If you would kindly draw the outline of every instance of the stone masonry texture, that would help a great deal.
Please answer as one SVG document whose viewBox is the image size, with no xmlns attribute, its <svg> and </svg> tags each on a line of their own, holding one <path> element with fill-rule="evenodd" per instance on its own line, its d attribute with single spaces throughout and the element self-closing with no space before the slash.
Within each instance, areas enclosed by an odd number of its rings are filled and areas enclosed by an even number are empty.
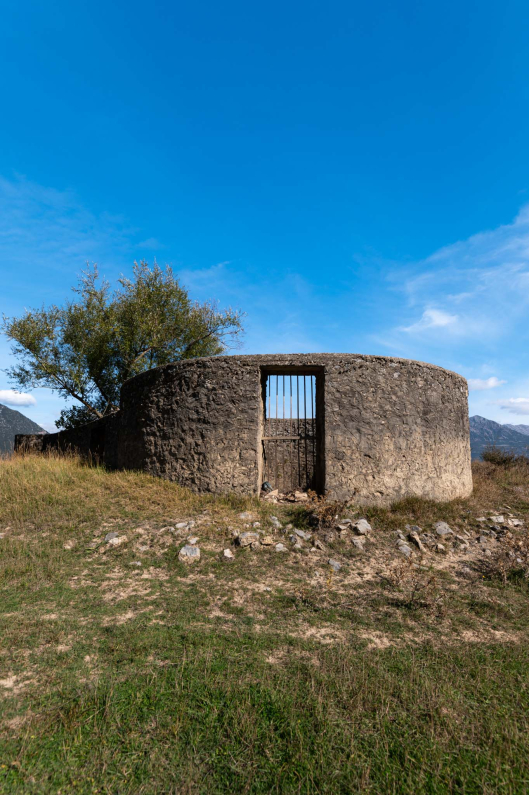
<svg viewBox="0 0 529 795">
<path fill-rule="evenodd" d="M 199 492 L 258 494 L 262 476 L 262 378 L 264 372 L 315 372 L 322 396 L 318 407 L 321 438 L 319 489 L 332 499 L 384 505 L 411 495 L 441 501 L 468 496 L 472 490 L 470 458 L 467 382 L 463 377 L 433 365 L 395 358 L 350 354 L 280 354 L 276 355 L 212 357 L 188 360 L 150 370 L 126 382 L 122 387 L 120 412 L 82 427 L 45 436 L 17 436 L 16 449 L 73 448 L 86 455 L 92 455 L 110 467 L 143 470 Z"/>
</svg>

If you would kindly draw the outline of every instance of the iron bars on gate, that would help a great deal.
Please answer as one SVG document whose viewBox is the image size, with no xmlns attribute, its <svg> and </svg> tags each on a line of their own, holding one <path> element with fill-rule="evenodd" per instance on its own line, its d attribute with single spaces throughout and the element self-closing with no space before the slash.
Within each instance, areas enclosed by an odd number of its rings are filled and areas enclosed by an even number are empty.
<svg viewBox="0 0 529 795">
<path fill-rule="evenodd" d="M 263 445 L 263 460 L 264 478 L 281 492 L 287 493 L 292 491 L 314 489 L 317 466 L 318 446 L 316 375 L 296 372 L 266 373 L 263 383 L 263 412 L 264 422 L 262 439 Z"/>
</svg>

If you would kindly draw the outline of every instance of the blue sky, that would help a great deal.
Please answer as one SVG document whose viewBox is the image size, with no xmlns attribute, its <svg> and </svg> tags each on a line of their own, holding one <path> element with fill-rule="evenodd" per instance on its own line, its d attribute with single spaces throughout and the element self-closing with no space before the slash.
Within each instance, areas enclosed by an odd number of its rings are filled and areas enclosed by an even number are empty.
<svg viewBox="0 0 529 795">
<path fill-rule="evenodd" d="M 108 279 L 130 271 L 135 258 L 171 263 L 196 298 L 212 298 L 247 311 L 247 332 L 241 353 L 342 351 L 401 356 L 428 361 L 456 370 L 471 380 L 470 411 L 504 422 L 529 422 L 528 322 L 529 276 L 529 5 L 525 2 L 358 2 L 176 3 L 98 2 L 0 2 L 2 70 L 0 81 L 0 309 L 9 316 L 43 303 L 62 302 L 86 261 L 97 262 Z M 33 393 L 34 404 L 15 406 L 50 430 L 63 403 L 40 389 Z M 11 400 L 7 378 L 0 372 L 0 402 Z M 0 339 L 0 369 L 10 364 L 8 344 Z"/>
</svg>

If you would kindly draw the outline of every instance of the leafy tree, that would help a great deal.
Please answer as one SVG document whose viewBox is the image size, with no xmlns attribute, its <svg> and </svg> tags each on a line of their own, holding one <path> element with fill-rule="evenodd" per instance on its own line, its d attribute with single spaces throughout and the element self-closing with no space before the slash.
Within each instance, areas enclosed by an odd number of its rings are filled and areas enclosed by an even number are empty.
<svg viewBox="0 0 529 795">
<path fill-rule="evenodd" d="M 147 369 L 179 360 L 220 354 L 237 341 L 242 331 L 242 313 L 231 309 L 220 311 L 215 303 L 193 301 L 168 266 L 163 270 L 156 263 L 152 268 L 144 261 L 134 264 L 133 279 L 121 277 L 114 292 L 106 280 L 100 279 L 97 266 L 88 267 L 73 290 L 77 297 L 64 305 L 27 311 L 19 318 L 3 317 L 3 331 L 13 343 L 12 351 L 19 363 L 6 371 L 18 388 L 46 387 L 77 403 L 63 410 L 56 424 L 58 428 L 71 428 L 116 411 L 119 407 L 120 389 L 125 380 Z"/>
</svg>

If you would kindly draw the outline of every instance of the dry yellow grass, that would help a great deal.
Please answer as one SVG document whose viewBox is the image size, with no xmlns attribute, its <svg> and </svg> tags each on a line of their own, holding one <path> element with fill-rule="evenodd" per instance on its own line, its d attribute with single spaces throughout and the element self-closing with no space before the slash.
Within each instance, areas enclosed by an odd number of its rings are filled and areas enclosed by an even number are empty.
<svg viewBox="0 0 529 795">
<path fill-rule="evenodd" d="M 15 455 L 0 461 L 0 522 L 22 528 L 28 525 L 37 525 L 42 528 L 83 524 L 93 524 L 121 517 L 138 518 L 147 517 L 157 519 L 183 512 L 191 513 L 212 505 L 221 505 L 240 509 L 255 504 L 256 500 L 227 495 L 223 498 L 196 494 L 173 483 L 138 472 L 130 471 L 108 471 L 102 467 L 87 462 L 74 455 L 59 455 L 52 453 L 44 455 Z"/>
</svg>

